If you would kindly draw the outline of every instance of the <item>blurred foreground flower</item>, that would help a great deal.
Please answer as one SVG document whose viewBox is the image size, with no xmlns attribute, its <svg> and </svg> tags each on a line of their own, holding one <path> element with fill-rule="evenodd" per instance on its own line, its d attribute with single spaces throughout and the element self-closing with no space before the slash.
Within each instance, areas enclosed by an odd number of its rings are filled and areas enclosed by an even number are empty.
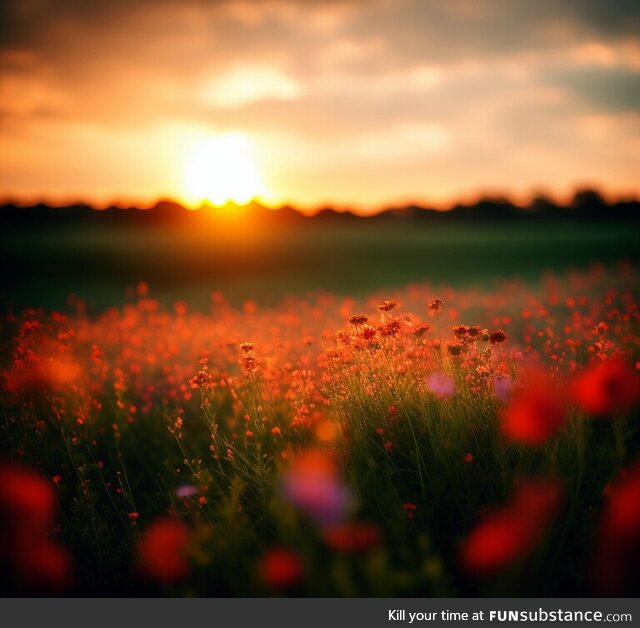
<svg viewBox="0 0 640 628">
<path fill-rule="evenodd" d="M 576 402 L 588 415 L 605 417 L 627 410 L 640 401 L 640 379 L 631 366 L 623 357 L 617 357 L 602 362 L 593 364 L 576 375 L 574 382 L 573 395 Z"/>
<path fill-rule="evenodd" d="M 560 391 L 548 377 L 541 373 L 533 372 L 524 376 L 525 386 L 515 391 L 509 405 L 501 411 L 502 430 L 505 436 L 512 441 L 529 445 L 541 445 L 551 438 L 559 429 L 566 419 L 566 403 Z"/>
<path fill-rule="evenodd" d="M 382 531 L 378 525 L 371 523 L 343 523 L 326 527 L 322 533 L 322 537 L 326 545 L 330 548 L 339 551 L 349 553 L 355 553 L 364 552 L 372 549 L 379 545 L 382 539 Z"/>
<path fill-rule="evenodd" d="M 319 524 L 335 523 L 343 520 L 354 500 L 351 493 L 338 476 L 334 461 L 328 454 L 320 450 L 308 450 L 298 455 L 294 460 L 291 467 L 281 480 L 281 492 L 285 498 Z"/>
<path fill-rule="evenodd" d="M 593 575 L 594 584 L 598 593 L 605 596 L 632 593 L 640 584 L 640 578 L 637 567 L 640 557 L 640 461 L 631 468 L 622 472 L 607 490 L 607 499 L 600 520 L 596 542 Z"/>
<path fill-rule="evenodd" d="M 304 567 L 302 562 L 298 555 L 292 551 L 284 548 L 275 548 L 268 551 L 263 557 L 259 566 L 259 572 L 260 578 L 265 585 L 271 588 L 278 589 L 286 589 L 294 586 L 300 583 L 304 576 Z"/>
<path fill-rule="evenodd" d="M 19 367 L 15 367 L 4 372 L 5 385 L 7 390 L 12 393 L 35 393 L 52 390 L 59 391 L 72 384 L 80 377 L 82 370 L 78 364 L 65 359 L 42 359 Z"/>
<path fill-rule="evenodd" d="M 140 572 L 147 578 L 162 584 L 174 584 L 183 580 L 188 576 L 190 569 L 187 553 L 188 547 L 192 539 L 192 534 L 189 528 L 182 522 L 176 519 L 164 518 L 155 521 L 146 530 L 139 542 L 138 549 L 138 557 Z"/>
<path fill-rule="evenodd" d="M 0 471 L 0 559 L 8 565 L 11 573 L 15 576 L 15 584 L 19 590 L 34 593 L 60 593 L 70 587 L 73 577 L 73 570 L 71 557 L 63 546 L 49 538 L 55 523 L 57 507 L 54 485 L 50 480 L 35 470 L 15 465 L 2 465 Z"/>
<path fill-rule="evenodd" d="M 447 397 L 452 396 L 455 392 L 455 385 L 453 379 L 445 373 L 438 372 L 434 372 L 427 377 L 427 387 L 431 392 L 440 397 Z"/>
<path fill-rule="evenodd" d="M 553 479 L 528 480 L 517 486 L 514 495 L 505 509 L 491 512 L 480 520 L 462 543 L 460 550 L 460 562 L 467 573 L 482 576 L 490 575 L 508 566 L 517 560 L 526 557 L 540 541 L 548 524 L 557 513 L 561 504 L 564 492 L 560 483 Z"/>
<path fill-rule="evenodd" d="M 496 397 L 502 402 L 504 403 L 508 402 L 511 396 L 513 385 L 512 378 L 508 375 L 499 375 L 494 378 L 494 389 Z"/>
</svg>

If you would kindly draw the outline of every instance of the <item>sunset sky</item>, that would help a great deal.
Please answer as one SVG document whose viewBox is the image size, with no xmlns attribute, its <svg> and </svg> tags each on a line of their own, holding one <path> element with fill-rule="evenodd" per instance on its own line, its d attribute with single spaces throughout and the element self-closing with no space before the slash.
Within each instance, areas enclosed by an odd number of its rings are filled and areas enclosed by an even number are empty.
<svg viewBox="0 0 640 628">
<path fill-rule="evenodd" d="M 223 172 L 221 199 L 258 195 L 271 204 L 291 203 L 309 209 L 327 204 L 368 210 L 412 200 L 442 205 L 482 193 L 512 194 L 518 200 L 538 191 L 564 196 L 578 185 L 596 185 L 614 196 L 640 193 L 640 7 L 636 0 L 446 0 L 312 0 L 304 1 L 94 0 L 90 1 L 16 0 L 2 3 L 0 18 L 0 199 L 68 201 L 151 203 L 161 196 L 196 202 L 198 196 L 216 196 L 210 181 Z"/>
</svg>

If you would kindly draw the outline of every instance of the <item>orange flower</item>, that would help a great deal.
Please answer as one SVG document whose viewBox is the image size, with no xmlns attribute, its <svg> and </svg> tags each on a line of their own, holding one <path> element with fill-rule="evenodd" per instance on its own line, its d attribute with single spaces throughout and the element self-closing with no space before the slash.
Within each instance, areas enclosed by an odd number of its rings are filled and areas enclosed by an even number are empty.
<svg viewBox="0 0 640 628">
<path fill-rule="evenodd" d="M 397 306 L 396 302 L 392 300 L 385 300 L 385 301 L 377 306 L 377 309 L 381 311 L 387 312 L 393 309 Z"/>
</svg>

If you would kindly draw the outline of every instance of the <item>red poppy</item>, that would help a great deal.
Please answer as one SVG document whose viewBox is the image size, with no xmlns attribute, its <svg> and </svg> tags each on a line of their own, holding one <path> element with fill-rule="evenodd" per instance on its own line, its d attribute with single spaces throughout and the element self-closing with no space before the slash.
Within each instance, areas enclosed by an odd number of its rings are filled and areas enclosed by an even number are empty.
<svg viewBox="0 0 640 628">
<path fill-rule="evenodd" d="M 56 497 L 54 487 L 51 481 L 36 471 L 26 468 L 10 465 L 0 466 L 0 524 L 6 531 L 5 536 L 7 540 L 16 535 L 23 537 L 44 536 L 53 525 L 56 511 Z"/>
<path fill-rule="evenodd" d="M 304 574 L 304 568 L 301 560 L 297 554 L 290 550 L 283 548 L 275 548 L 268 551 L 263 557 L 259 566 L 259 572 L 261 579 L 268 587 L 278 589 L 284 589 L 289 588 L 298 584 L 302 581 Z"/>
<path fill-rule="evenodd" d="M 605 595 L 619 595 L 630 591 L 633 587 L 632 583 L 633 577 L 637 578 L 637 565 L 640 560 L 640 462 L 621 474 L 619 478 L 612 484 L 608 491 L 608 497 L 601 516 L 595 550 L 594 571 L 594 583 L 598 593 Z"/>
<path fill-rule="evenodd" d="M 73 569 L 71 557 L 66 549 L 59 544 L 48 540 L 44 540 L 37 543 L 27 543 L 15 552 L 16 556 L 15 561 L 17 575 L 21 586 L 30 592 L 52 592 L 59 593 L 69 588 L 73 578 Z"/>
<path fill-rule="evenodd" d="M 537 375 L 532 377 L 529 386 L 522 388 L 515 392 L 509 405 L 501 411 L 502 430 L 506 437 L 513 441 L 530 445 L 539 445 L 544 443 L 556 433 L 566 419 L 566 404 L 559 391 L 546 379 Z"/>
<path fill-rule="evenodd" d="M 186 553 L 187 549 L 192 537 L 191 530 L 183 523 L 175 519 L 166 518 L 157 520 L 149 526 L 140 540 L 138 547 L 138 556 L 141 573 L 149 579 L 164 584 L 178 583 L 188 576 L 190 568 Z"/>
<path fill-rule="evenodd" d="M 579 373 L 574 380 L 573 396 L 575 400 L 587 414 L 594 416 L 608 416 L 625 410 L 631 407 L 640 400 L 640 380 L 629 363 L 624 358 L 618 357 L 603 362 L 591 365 Z"/>
<path fill-rule="evenodd" d="M 325 544 L 332 549 L 343 552 L 352 553 L 365 552 L 379 545 L 382 538 L 382 533 L 380 527 L 372 523 L 344 523 L 330 526 L 324 529 L 322 535 Z"/>
<path fill-rule="evenodd" d="M 460 550 L 460 560 L 465 571 L 477 575 L 490 575 L 527 556 L 539 542 L 549 521 L 554 517 L 558 510 L 562 499 L 562 488 L 556 480 L 531 480 L 518 486 L 510 502 L 504 510 L 491 512 L 478 522 L 464 541 Z"/>
</svg>

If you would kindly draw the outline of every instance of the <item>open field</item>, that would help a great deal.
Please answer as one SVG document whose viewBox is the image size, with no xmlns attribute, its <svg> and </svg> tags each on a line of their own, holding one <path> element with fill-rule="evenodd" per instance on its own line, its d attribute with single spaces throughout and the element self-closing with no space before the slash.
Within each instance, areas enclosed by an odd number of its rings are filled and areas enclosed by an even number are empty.
<svg viewBox="0 0 640 628">
<path fill-rule="evenodd" d="M 370 223 L 315 225 L 255 229 L 230 223 L 222 230 L 194 230 L 179 226 L 120 229 L 115 226 L 37 229 L 0 233 L 0 261 L 4 275 L 0 290 L 2 309 L 32 306 L 63 309 L 71 292 L 86 301 L 93 312 L 121 303 L 127 290 L 140 281 L 148 281 L 153 292 L 166 306 L 181 299 L 203 310 L 209 309 L 211 292 L 222 291 L 236 306 L 249 299 L 274 305 L 283 297 L 321 290 L 342 295 L 360 297 L 378 290 L 394 290 L 412 283 L 489 287 L 497 279 L 518 277 L 535 282 L 545 270 L 565 271 L 568 267 L 585 268 L 592 262 L 610 263 L 626 259 L 638 264 L 639 252 L 636 223 L 568 222 L 557 221 L 527 224 L 498 223 L 413 225 L 402 220 L 397 224 Z"/>
<path fill-rule="evenodd" d="M 70 280 L 42 289 L 47 277 L 73 276 L 77 292 L 90 298 L 93 315 L 78 305 L 67 314 L 31 311 L 2 318 L 1 445 L 8 462 L 0 467 L 2 593 L 109 595 L 426 595 L 547 596 L 637 593 L 640 514 L 640 452 L 638 364 L 640 349 L 637 270 L 630 264 L 489 286 L 498 276 L 534 275 L 542 268 L 631 255 L 632 233 L 611 229 L 531 232 L 524 239 L 497 229 L 433 234 L 393 232 L 340 237 L 318 233 L 261 240 L 237 234 L 233 244 L 209 248 L 204 237 L 191 245 L 168 234 L 150 242 L 120 238 L 116 248 L 107 234 L 51 236 L 39 245 L 39 269 L 19 269 L 42 283 L 11 284 L 9 297 L 17 302 L 31 295 L 38 306 L 58 303 Z M 199 311 L 182 302 L 162 305 L 143 282 L 123 307 L 115 297 L 130 277 L 151 278 L 165 303 L 174 298 L 184 277 L 184 296 L 206 291 L 207 307 Z M 335 288 L 340 294 L 290 298 L 269 307 L 264 297 L 314 287 Z M 389 290 L 373 298 L 355 299 L 368 291 L 427 277 L 441 286 Z M 213 290 L 234 286 L 238 307 Z M 4 253 L 17 259 L 21 242 L 14 240 Z"/>
</svg>

